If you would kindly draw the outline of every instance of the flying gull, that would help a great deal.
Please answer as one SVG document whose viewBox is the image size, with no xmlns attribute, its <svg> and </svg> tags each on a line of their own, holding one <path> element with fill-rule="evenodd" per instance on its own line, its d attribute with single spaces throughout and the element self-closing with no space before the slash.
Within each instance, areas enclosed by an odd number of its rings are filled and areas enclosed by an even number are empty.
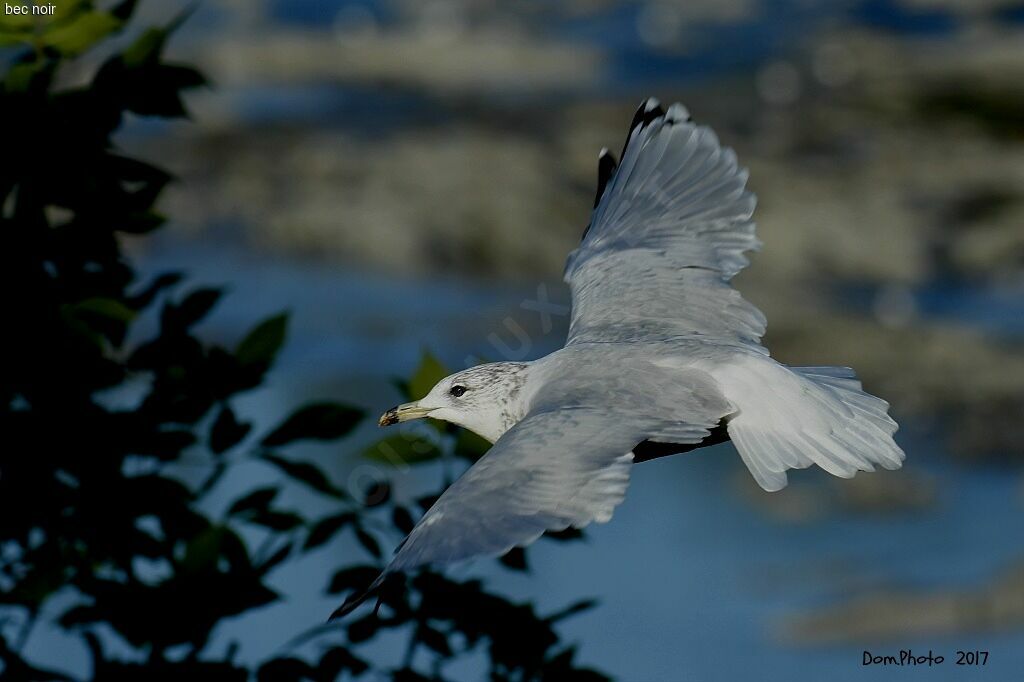
<svg viewBox="0 0 1024 682">
<path fill-rule="evenodd" d="M 676 103 L 665 111 L 651 98 L 639 106 L 618 164 L 607 148 L 600 153 L 597 199 L 581 244 L 568 257 L 563 277 L 572 291 L 572 315 L 565 347 L 535 361 L 486 363 L 443 378 L 420 400 L 395 407 L 380 417 L 382 426 L 427 416 L 463 426 L 493 443 L 493 447 L 442 494 L 400 545 L 384 572 L 366 591 L 351 596 L 332 617 L 350 613 L 391 573 L 497 554 L 531 543 L 543 533 L 608 521 L 624 497 L 634 462 L 731 440 L 756 482 L 768 492 L 787 486 L 787 471 L 816 465 L 835 476 L 850 478 L 860 471 L 900 468 L 905 456 L 892 437 L 897 427 L 884 400 L 864 392 L 852 369 L 838 367 L 790 367 L 773 360 L 761 343 L 766 317 L 728 284 L 748 262 L 745 252 L 760 248 L 752 218 L 756 197 L 745 189 L 748 172 L 738 166 L 734 150 L 721 146 L 713 130 L 693 123 L 685 107 Z"/>
</svg>

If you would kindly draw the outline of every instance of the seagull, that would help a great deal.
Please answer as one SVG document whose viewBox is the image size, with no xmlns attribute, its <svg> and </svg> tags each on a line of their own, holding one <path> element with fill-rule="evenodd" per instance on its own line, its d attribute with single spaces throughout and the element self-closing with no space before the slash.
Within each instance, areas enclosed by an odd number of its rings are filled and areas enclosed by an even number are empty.
<svg viewBox="0 0 1024 682">
<path fill-rule="evenodd" d="M 745 253 L 760 249 L 752 217 L 757 199 L 746 188 L 748 173 L 709 127 L 694 125 L 686 108 L 677 103 L 664 110 L 654 98 L 643 101 L 632 121 L 619 163 L 607 149 L 600 151 L 596 202 L 580 244 L 568 257 L 563 276 L 572 292 L 572 314 L 565 346 L 538 361 L 485 363 L 443 378 L 423 398 L 388 410 L 380 419 L 381 427 L 425 417 L 447 421 L 477 433 L 494 445 L 438 498 L 399 546 L 389 564 L 368 589 L 351 596 L 331 617 L 345 616 L 378 589 L 387 575 L 486 556 L 497 556 L 530 543 L 544 533 L 608 521 L 625 496 L 633 463 L 730 440 L 759 487 L 776 492 L 787 485 L 787 470 L 817 466 L 836 477 L 851 478 L 859 471 L 899 468 L 906 456 L 892 438 L 898 426 L 887 414 L 889 403 L 864 391 L 853 370 L 843 367 L 791 367 L 774 360 L 760 341 L 766 329 L 766 317 L 729 285 L 732 278 L 749 263 Z"/>
</svg>

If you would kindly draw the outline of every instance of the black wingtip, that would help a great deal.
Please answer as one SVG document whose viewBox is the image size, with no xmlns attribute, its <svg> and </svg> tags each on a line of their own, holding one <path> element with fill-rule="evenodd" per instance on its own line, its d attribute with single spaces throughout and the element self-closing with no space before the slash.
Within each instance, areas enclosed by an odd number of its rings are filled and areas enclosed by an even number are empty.
<svg viewBox="0 0 1024 682">
<path fill-rule="evenodd" d="M 645 127 L 658 118 L 665 116 L 665 112 L 662 108 L 658 99 L 651 97 L 641 102 L 635 113 L 630 125 L 622 151 L 620 158 L 624 158 L 630 140 L 635 129 Z"/>
<path fill-rule="evenodd" d="M 658 99 L 651 97 L 641 102 L 634 116 L 630 126 L 630 133 L 638 126 L 642 126 L 647 125 L 657 118 L 666 115 Z"/>
<path fill-rule="evenodd" d="M 376 579 L 364 590 L 355 593 L 347 598 L 342 605 L 332 612 L 327 621 L 329 623 L 337 620 L 347 615 L 356 609 L 374 594 L 378 592 L 384 580 L 384 574 Z M 379 599 L 374 611 L 375 615 L 380 607 Z"/>
<path fill-rule="evenodd" d="M 594 204 L 595 209 L 603 195 L 607 185 L 617 168 L 618 163 L 614 155 L 607 148 L 603 148 L 599 156 L 598 175 L 598 181 L 596 194 Z"/>
</svg>

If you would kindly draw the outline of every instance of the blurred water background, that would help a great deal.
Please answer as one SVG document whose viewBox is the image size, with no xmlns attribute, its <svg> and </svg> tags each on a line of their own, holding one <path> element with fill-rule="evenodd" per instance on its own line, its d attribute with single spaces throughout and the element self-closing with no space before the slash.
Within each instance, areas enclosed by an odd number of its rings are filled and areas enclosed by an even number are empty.
<svg viewBox="0 0 1024 682">
<path fill-rule="evenodd" d="M 636 467 L 629 496 L 612 523 L 591 529 L 587 543 L 539 543 L 526 576 L 488 562 L 454 569 L 550 610 L 593 596 L 601 606 L 563 624 L 567 638 L 581 642 L 580 659 L 627 680 L 852 679 L 1014 679 L 1024 667 L 1024 103 L 1024 4 L 1011 0 L 704 0 L 682 3 L 639 0 L 439 0 L 206 0 L 178 36 L 171 52 L 205 70 L 215 87 L 189 100 L 194 122 L 170 125 L 133 121 L 119 143 L 170 168 L 181 179 L 164 200 L 176 222 L 158 237 L 131 244 L 147 273 L 184 268 L 196 282 L 230 285 L 230 303 L 204 325 L 208 338 L 237 339 L 255 320 L 285 307 L 294 311 L 290 339 L 269 384 L 243 406 L 251 416 L 326 395 L 381 411 L 397 399 L 388 380 L 410 374 L 425 346 L 454 368 L 486 359 L 534 358 L 562 344 L 567 318 L 535 309 L 569 303 L 560 268 L 588 219 L 600 147 L 619 148 L 634 106 L 645 96 L 686 103 L 697 121 L 711 125 L 750 169 L 763 251 L 734 283 L 770 319 L 766 343 L 781 361 L 799 365 L 840 364 L 856 367 L 868 389 L 890 400 L 908 458 L 905 470 L 836 481 L 817 469 L 792 475 L 790 488 L 770 496 L 756 488 L 730 444 Z M 336 606 L 318 590 L 348 547 L 332 543 L 279 577 L 286 602 L 228 624 L 246 656 L 273 650 Z M 347 444 L 305 452 L 354 487 L 386 474 Z M 892 654 L 903 648 L 947 656 L 939 668 L 864 671 L 862 651 Z M 398 471 L 399 497 L 437 487 L 441 465 Z M 953 666 L 957 648 L 992 652 L 984 671 Z M 163 22 L 179 8 L 172 3 L 147 3 L 141 11 Z M 262 474 L 242 467 L 222 499 Z M 379 655 L 400 658 L 399 642 L 383 639 Z M 464 679 L 478 678 L 470 660 Z"/>
</svg>

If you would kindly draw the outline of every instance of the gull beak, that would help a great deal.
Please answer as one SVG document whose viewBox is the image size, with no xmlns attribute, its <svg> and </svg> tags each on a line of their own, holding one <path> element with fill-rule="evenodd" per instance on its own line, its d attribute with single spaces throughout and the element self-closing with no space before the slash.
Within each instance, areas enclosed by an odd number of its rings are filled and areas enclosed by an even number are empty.
<svg viewBox="0 0 1024 682">
<path fill-rule="evenodd" d="M 385 412 L 379 419 L 379 426 L 384 427 L 398 423 L 427 416 L 434 409 L 422 407 L 416 402 L 411 402 L 394 407 Z"/>
</svg>

